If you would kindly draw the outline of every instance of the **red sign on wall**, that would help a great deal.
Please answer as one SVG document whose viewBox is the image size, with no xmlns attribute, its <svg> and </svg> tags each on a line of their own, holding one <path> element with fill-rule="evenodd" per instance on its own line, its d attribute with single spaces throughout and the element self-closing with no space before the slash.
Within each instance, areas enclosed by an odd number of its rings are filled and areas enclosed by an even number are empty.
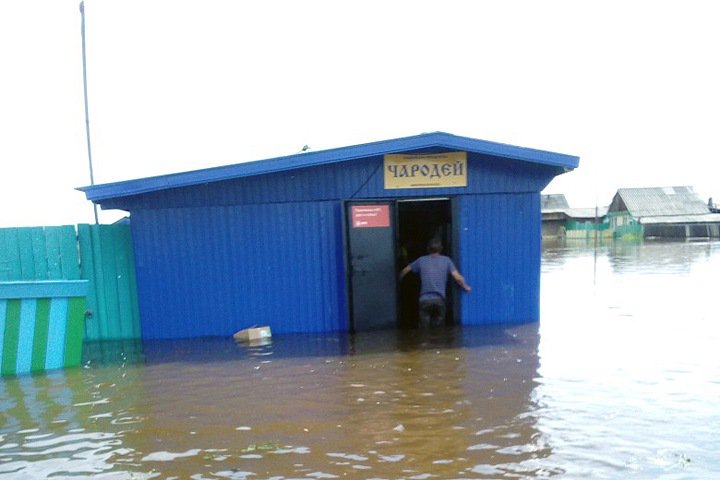
<svg viewBox="0 0 720 480">
<path fill-rule="evenodd" d="M 390 218 L 389 205 L 363 205 L 361 206 L 351 206 L 352 226 L 354 228 L 390 227 Z"/>
</svg>

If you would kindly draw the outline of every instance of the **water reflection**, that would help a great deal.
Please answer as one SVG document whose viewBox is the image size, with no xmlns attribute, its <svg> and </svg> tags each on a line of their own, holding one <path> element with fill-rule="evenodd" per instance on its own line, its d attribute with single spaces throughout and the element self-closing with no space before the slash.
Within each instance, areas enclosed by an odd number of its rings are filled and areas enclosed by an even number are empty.
<svg viewBox="0 0 720 480">
<path fill-rule="evenodd" d="M 616 273 L 634 272 L 643 273 L 689 273 L 697 262 L 709 260 L 719 250 L 718 242 L 704 240 L 683 242 L 658 240 L 648 241 L 617 241 L 606 239 L 591 240 L 579 239 L 545 239 L 543 243 L 543 271 L 547 272 L 561 268 L 568 263 L 583 259 L 610 265 Z"/>
<path fill-rule="evenodd" d="M 86 366 L 121 365 L 129 363 L 144 363 L 145 359 L 143 346 L 143 342 L 139 339 L 133 339 L 129 340 L 120 340 L 98 341 L 84 342 L 83 349 L 83 364 Z"/>
<path fill-rule="evenodd" d="M 714 294 L 720 259 L 720 244 L 716 242 L 650 242 L 629 244 L 619 242 L 601 247 L 602 251 L 595 259 L 595 248 L 574 244 L 567 255 L 554 249 L 545 252 L 550 257 L 564 257 L 560 268 L 555 260 L 544 263 L 539 381 L 535 394 L 540 406 L 538 427 L 553 445 L 553 459 L 573 478 L 711 478 L 719 468 L 720 442 L 712 427 L 720 418 L 713 399 L 720 395 L 720 365 L 714 352 L 720 338 Z"/>
<path fill-rule="evenodd" d="M 535 425 L 532 396 L 538 365 L 538 325 L 459 328 L 425 331 L 376 332 L 353 336 L 279 336 L 267 345 L 249 346 L 222 339 L 169 342 L 145 342 L 140 353 L 137 344 L 115 343 L 115 348 L 90 346 L 84 369 L 2 381 L 4 403 L 0 474 L 95 474 L 106 471 L 118 474 L 189 478 L 192 474 L 241 479 L 252 473 L 260 478 L 320 477 L 365 472 L 369 478 L 424 478 L 429 475 L 444 477 L 473 473 L 477 478 L 503 471 L 520 471 L 532 476 L 540 459 L 551 454 Z"/>
<path fill-rule="evenodd" d="M 52 372 L 45 375 L 26 376 L 4 379 L 0 384 L 0 397 L 2 403 L 0 461 L 0 475 L 16 478 L 47 478 L 51 475 L 93 475 L 114 468 L 108 461 L 116 452 L 121 442 L 116 432 L 97 431 L 92 411 L 94 406 L 104 401 L 96 396 L 96 390 L 86 384 L 87 379 L 79 369 L 66 371 Z"/>
<path fill-rule="evenodd" d="M 356 335 L 277 335 L 270 343 L 249 345 L 223 339 L 87 344 L 83 368 L 0 380 L 0 478 L 332 478 L 354 475 L 361 478 L 711 478 L 720 468 L 720 442 L 714 428 L 720 421 L 716 402 L 720 395 L 720 366 L 715 353 L 720 337 L 714 293 L 720 264 L 720 243 L 561 244 L 544 248 L 540 324 L 375 332 Z"/>
<path fill-rule="evenodd" d="M 608 248 L 610 263 L 616 272 L 621 273 L 628 272 L 656 272 L 689 274 L 692 270 L 693 266 L 698 261 L 709 256 L 713 248 L 713 243 L 705 242 L 681 242 L 647 241 L 642 243 L 616 242 Z"/>
</svg>

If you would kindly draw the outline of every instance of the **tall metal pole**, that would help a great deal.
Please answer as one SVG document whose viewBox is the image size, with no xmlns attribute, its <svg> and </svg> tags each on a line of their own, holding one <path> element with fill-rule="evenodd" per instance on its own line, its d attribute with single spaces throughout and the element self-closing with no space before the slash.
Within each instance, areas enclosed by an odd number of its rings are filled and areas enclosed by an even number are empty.
<svg viewBox="0 0 720 480">
<path fill-rule="evenodd" d="M 85 112 L 85 118 L 86 134 L 88 161 L 89 165 L 90 181 L 91 185 L 94 185 L 94 177 L 92 157 L 91 146 L 89 116 L 88 100 L 87 77 L 86 52 L 85 27 L 85 22 L 84 1 L 81 1 L 79 5 L 81 16 L 82 57 L 83 69 L 84 108 Z M 97 206 L 93 201 L 93 205 L 95 224 L 99 224 Z"/>
</svg>

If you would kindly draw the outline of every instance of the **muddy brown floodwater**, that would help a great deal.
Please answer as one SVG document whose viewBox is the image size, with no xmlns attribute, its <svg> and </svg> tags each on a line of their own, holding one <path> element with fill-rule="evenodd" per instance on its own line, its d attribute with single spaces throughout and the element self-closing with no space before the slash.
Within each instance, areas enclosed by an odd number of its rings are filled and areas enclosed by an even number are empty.
<svg viewBox="0 0 720 480">
<path fill-rule="evenodd" d="M 720 242 L 633 243 L 559 244 L 544 246 L 540 324 L 375 332 L 357 335 L 283 335 L 262 346 L 236 345 L 230 338 L 158 342 L 113 342 L 87 345 L 83 368 L 0 380 L 0 478 L 213 479 L 292 479 L 352 477 L 366 479 L 441 479 L 640 478 L 695 479 L 720 477 L 720 356 L 716 353 L 720 338 Z"/>
</svg>

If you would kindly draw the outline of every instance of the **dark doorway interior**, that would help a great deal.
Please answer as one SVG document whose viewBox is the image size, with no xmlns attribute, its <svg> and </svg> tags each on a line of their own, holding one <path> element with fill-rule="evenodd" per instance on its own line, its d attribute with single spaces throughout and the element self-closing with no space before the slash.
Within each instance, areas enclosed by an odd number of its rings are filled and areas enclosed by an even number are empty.
<svg viewBox="0 0 720 480">
<path fill-rule="evenodd" d="M 442 241 L 445 255 L 452 257 L 452 212 L 450 199 L 438 199 L 409 200 L 397 202 L 398 228 L 398 263 L 398 271 L 417 258 L 427 253 L 427 244 L 432 238 L 437 237 Z M 418 277 L 412 274 L 405 277 L 398 288 L 399 312 L 399 328 L 416 328 L 418 323 L 418 312 L 417 303 L 420 286 Z M 446 324 L 454 324 L 454 298 L 452 294 L 453 290 L 448 288 Z"/>
</svg>

